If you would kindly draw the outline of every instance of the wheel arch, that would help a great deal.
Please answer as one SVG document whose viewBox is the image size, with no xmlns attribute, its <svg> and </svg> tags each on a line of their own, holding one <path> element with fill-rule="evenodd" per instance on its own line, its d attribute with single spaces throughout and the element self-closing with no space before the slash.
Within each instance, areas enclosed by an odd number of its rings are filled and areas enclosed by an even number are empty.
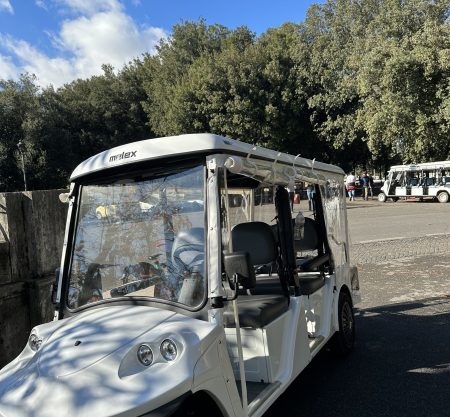
<svg viewBox="0 0 450 417">
<path fill-rule="evenodd" d="M 353 307 L 353 298 L 350 290 L 348 286 L 344 282 L 335 292 L 333 310 L 333 325 L 334 331 L 338 331 L 339 327 L 338 315 L 339 305 L 339 296 L 342 292 L 346 293 L 349 297 L 351 301 L 352 309 Z"/>
<path fill-rule="evenodd" d="M 351 292 L 347 284 L 342 284 L 342 286 L 340 288 L 339 293 L 341 292 L 345 292 L 349 296 L 352 303 L 352 308 L 353 306 L 353 300 Z"/>
</svg>

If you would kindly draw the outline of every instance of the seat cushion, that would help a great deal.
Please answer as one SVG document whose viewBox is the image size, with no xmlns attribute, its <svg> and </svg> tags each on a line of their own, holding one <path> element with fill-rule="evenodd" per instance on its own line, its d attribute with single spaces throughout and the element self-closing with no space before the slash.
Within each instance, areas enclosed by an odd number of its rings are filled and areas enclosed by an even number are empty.
<svg viewBox="0 0 450 417">
<path fill-rule="evenodd" d="M 262 328 L 277 318 L 288 310 L 288 300 L 285 296 L 271 295 L 242 295 L 237 298 L 238 305 L 240 326 L 243 327 L 258 328 Z M 233 308 L 231 302 L 228 309 L 224 314 L 224 323 L 225 327 L 234 327 L 235 325 Z"/>
<path fill-rule="evenodd" d="M 309 295 L 313 293 L 319 289 L 324 286 L 325 282 L 323 275 L 313 272 L 315 273 L 300 273 L 299 276 L 300 295 Z"/>
<path fill-rule="evenodd" d="M 299 277 L 300 295 L 309 295 L 313 293 L 322 287 L 325 283 L 324 276 L 317 272 L 300 272 Z M 283 291 L 280 282 L 279 278 L 271 277 L 267 277 L 263 278 L 258 278 L 256 287 L 250 290 L 253 295 L 261 295 L 270 294 L 283 295 Z"/>
<path fill-rule="evenodd" d="M 283 289 L 279 278 L 276 274 L 271 276 L 267 275 L 265 276 L 257 276 L 257 285 L 253 288 L 250 291 L 252 295 L 284 295 Z"/>
</svg>

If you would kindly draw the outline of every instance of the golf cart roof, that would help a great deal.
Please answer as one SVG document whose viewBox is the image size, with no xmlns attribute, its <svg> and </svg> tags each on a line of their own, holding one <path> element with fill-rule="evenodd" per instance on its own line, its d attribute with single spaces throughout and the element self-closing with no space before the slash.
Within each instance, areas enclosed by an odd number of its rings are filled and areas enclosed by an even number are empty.
<svg viewBox="0 0 450 417">
<path fill-rule="evenodd" d="M 426 170 L 446 169 L 450 169 L 450 161 L 438 161 L 436 162 L 429 162 L 416 164 L 402 165 L 398 165 L 390 167 L 390 171 L 396 172 L 403 171 L 412 171 L 410 172 Z"/>
<path fill-rule="evenodd" d="M 344 175 L 342 169 L 336 166 L 306 159 L 256 146 L 216 135 L 205 133 L 201 133 L 149 139 L 122 145 L 100 153 L 86 160 L 77 166 L 71 177 L 71 181 L 75 180 L 93 173 L 135 163 L 188 155 L 204 155 L 222 153 L 238 155 L 250 155 L 254 158 L 263 159 L 316 170 L 336 173 Z"/>
</svg>

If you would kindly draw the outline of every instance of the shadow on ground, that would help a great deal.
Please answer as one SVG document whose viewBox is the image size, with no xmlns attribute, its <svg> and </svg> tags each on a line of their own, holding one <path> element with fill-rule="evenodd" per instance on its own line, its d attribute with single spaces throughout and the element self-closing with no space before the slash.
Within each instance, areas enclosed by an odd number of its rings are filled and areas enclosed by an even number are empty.
<svg viewBox="0 0 450 417">
<path fill-rule="evenodd" d="M 392 417 L 420 417 L 431 416 L 441 417 L 449 415 L 450 387 L 450 298 L 440 298 L 369 308 L 357 311 L 357 342 L 354 352 L 346 358 L 337 359 L 327 350 L 321 352 L 264 416 L 269 417 L 281 416 L 322 417 L 338 416 L 347 417 L 387 416 Z"/>
</svg>

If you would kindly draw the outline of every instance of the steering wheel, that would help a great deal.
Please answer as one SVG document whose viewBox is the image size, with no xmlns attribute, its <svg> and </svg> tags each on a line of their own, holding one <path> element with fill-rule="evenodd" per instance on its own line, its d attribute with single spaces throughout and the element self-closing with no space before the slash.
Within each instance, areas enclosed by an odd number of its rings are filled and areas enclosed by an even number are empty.
<svg viewBox="0 0 450 417">
<path fill-rule="evenodd" d="M 194 266 L 202 264 L 204 260 L 204 248 L 205 244 L 204 235 L 204 228 L 191 228 L 179 232 L 174 241 L 172 249 L 172 261 L 179 271 L 180 272 L 188 271 Z"/>
</svg>

